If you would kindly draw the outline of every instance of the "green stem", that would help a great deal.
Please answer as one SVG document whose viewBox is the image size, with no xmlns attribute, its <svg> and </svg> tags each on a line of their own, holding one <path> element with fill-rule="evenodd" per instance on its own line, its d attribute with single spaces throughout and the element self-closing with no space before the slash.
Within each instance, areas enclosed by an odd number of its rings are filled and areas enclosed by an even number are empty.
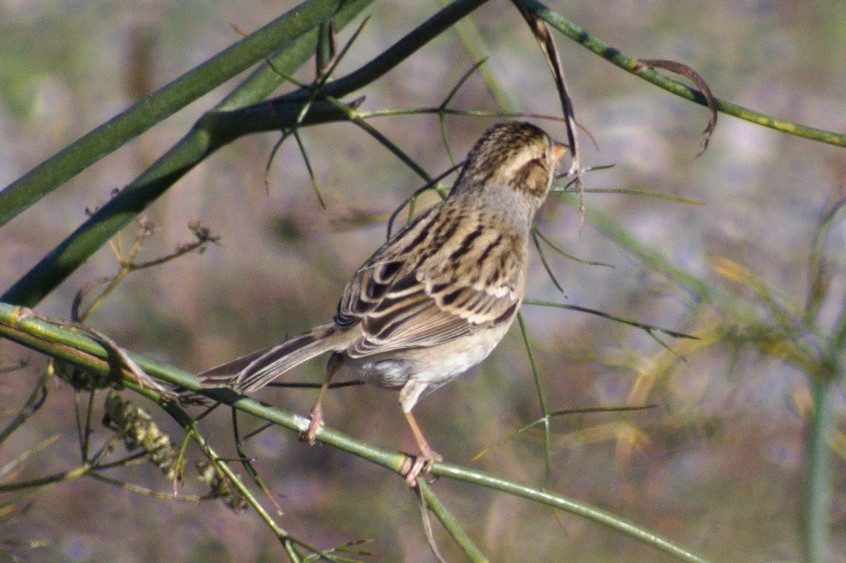
<svg viewBox="0 0 846 563">
<path fill-rule="evenodd" d="M 169 415 L 175 419 L 192 438 L 208 458 L 230 481 L 265 522 L 282 543 L 291 536 L 282 528 L 281 528 L 241 480 L 239 475 L 232 470 L 227 462 L 222 459 L 208 443 L 198 430 L 194 419 L 186 414 L 183 409 L 173 404 L 168 404 L 163 407 Z"/>
<path fill-rule="evenodd" d="M 806 445 L 806 462 L 804 492 L 804 515 L 802 529 L 802 537 L 804 545 L 804 559 L 811 563 L 823 563 L 828 560 L 829 517 L 832 485 L 831 464 L 831 456 L 827 438 L 831 427 L 833 402 L 830 397 L 832 385 L 831 380 L 821 380 L 814 377 L 811 381 L 814 408 L 809 424 Z"/>
<path fill-rule="evenodd" d="M 488 561 L 488 559 L 461 527 L 456 519 L 443 504 L 425 480 L 425 478 L 419 478 L 417 481 L 420 493 L 428 506 L 445 528 L 471 561 L 476 562 L 483 562 Z"/>
<path fill-rule="evenodd" d="M 207 116 L 200 120 L 189 133 L 140 176 L 92 216 L 59 245 L 41 259 L 39 263 L 5 293 L 0 300 L 30 306 L 35 305 L 113 236 L 199 162 L 218 148 L 235 138 L 232 132 L 221 128 L 215 119 Z M 221 110 L 253 104 L 265 98 L 283 79 L 275 69 L 285 73 L 291 73 L 302 65 L 313 53 L 316 29 L 294 40 L 279 53 L 271 58 L 273 64 L 260 67 L 216 107 Z M 373 0 L 357 0 L 353 2 L 344 2 L 345 7 L 337 16 L 338 27 L 345 24 Z M 341 119 L 342 115 L 329 105 L 326 119 Z M 319 122 L 319 112 L 313 110 L 306 122 Z M 286 122 L 269 120 L 279 126 Z"/>
<path fill-rule="evenodd" d="M 2 301 L 30 306 L 38 303 L 117 232 L 128 224 L 140 213 L 204 158 L 231 140 L 230 131 L 220 130 L 212 119 L 204 118 L 199 121 L 196 127 L 143 174 L 100 209 L 50 252 L 32 269 L 12 286 L 2 297 Z M 330 103 L 324 102 L 305 117 L 303 125 L 309 125 L 342 119 L 345 115 Z M 287 111 L 276 115 L 275 127 L 291 126 L 295 123 L 299 108 L 289 107 Z"/>
<path fill-rule="evenodd" d="M 514 495 L 541 504 L 569 512 L 618 531 L 684 561 L 701 562 L 707 561 L 692 551 L 617 516 L 587 504 L 576 501 L 555 493 L 512 481 L 484 472 L 472 470 L 448 463 L 435 464 L 432 473 Z"/>
<path fill-rule="evenodd" d="M 538 397 L 539 404 L 541 409 L 543 425 L 545 470 L 546 482 L 551 482 L 553 473 L 552 456 L 552 438 L 550 428 L 550 420 L 547 402 L 534 352 L 531 344 L 531 340 L 525 322 L 522 312 L 518 312 L 517 318 L 521 334 L 528 357 L 529 363 Z"/>
<path fill-rule="evenodd" d="M 33 307 L 106 242 L 195 165 L 222 145 L 247 132 L 242 125 L 234 127 L 238 119 L 246 119 L 253 123 L 261 123 L 260 129 L 265 129 L 270 122 L 278 128 L 290 123 L 278 120 L 279 115 L 286 115 L 297 102 L 311 103 L 313 92 L 303 89 L 270 102 L 257 103 L 269 93 L 268 70 L 264 73 L 262 82 L 252 76 L 239 89 L 220 104 L 217 109 L 228 109 L 252 103 L 256 105 L 228 115 L 220 112 L 205 117 L 170 151 L 53 250 L 1 297 L 0 300 Z M 340 97 L 380 77 L 466 14 L 483 4 L 486 0 L 458 0 L 432 17 L 400 40 L 387 51 L 357 71 L 324 87 L 322 94 Z M 308 35 L 310 43 L 295 42 L 298 46 L 296 51 L 286 50 L 287 58 L 270 66 L 283 75 L 291 74 L 313 51 L 314 32 Z M 304 121 L 310 123 L 342 119 L 332 110 L 322 112 L 313 107 Z M 349 3 L 336 19 L 339 26 L 345 23 L 344 14 L 348 18 L 370 0 Z"/>
<path fill-rule="evenodd" d="M 142 100 L 125 111 L 104 123 L 40 164 L 28 173 L 0 191 L 0 227 L 60 185 L 130 140 L 257 62 L 282 45 L 299 37 L 336 14 L 345 3 L 341 0 L 309 0 L 286 13 Z"/>
<path fill-rule="evenodd" d="M 448 477 L 528 499 L 534 502 L 570 512 L 606 526 L 686 561 L 705 561 L 691 551 L 634 524 L 597 508 L 531 485 L 508 480 L 495 475 L 447 463 L 436 463 L 431 471 L 433 475 Z M 101 345 L 90 338 L 26 314 L 26 310 L 16 306 L 0 303 L 0 334 L 35 350 L 49 354 L 101 374 L 109 374 L 108 354 Z M 207 390 L 207 394 L 215 400 L 299 434 L 308 428 L 309 419 L 284 410 L 269 406 L 229 390 Z M 324 425 L 317 433 L 317 440 L 399 473 L 406 458 L 404 454 L 383 449 L 361 441 Z M 192 374 L 148 360 L 135 354 L 129 354 L 151 377 L 192 390 L 198 390 L 199 382 Z M 154 390 L 140 388 L 130 379 L 123 379 L 125 386 L 161 404 L 162 400 Z M 172 414 L 177 413 L 177 420 L 187 429 L 191 428 L 190 420 L 182 417 L 180 408 L 165 406 Z"/>
<path fill-rule="evenodd" d="M 517 4 L 535 13 L 543 20 L 572 40 L 626 71 L 676 95 L 702 105 L 707 105 L 705 98 L 699 91 L 669 78 L 651 69 L 637 71 L 638 59 L 624 54 L 609 44 L 601 40 L 536 0 L 512 0 Z M 775 118 L 717 98 L 717 107 L 720 112 L 766 127 L 782 132 L 838 146 L 846 146 L 846 135 L 819 129 L 782 119 Z"/>
<path fill-rule="evenodd" d="M 86 475 L 93 469 L 89 464 L 83 464 L 73 469 L 66 471 L 27 481 L 4 483 L 0 484 L 0 492 L 7 492 L 18 491 L 35 488 L 42 488 L 55 485 L 59 483 L 76 479 Z"/>
</svg>

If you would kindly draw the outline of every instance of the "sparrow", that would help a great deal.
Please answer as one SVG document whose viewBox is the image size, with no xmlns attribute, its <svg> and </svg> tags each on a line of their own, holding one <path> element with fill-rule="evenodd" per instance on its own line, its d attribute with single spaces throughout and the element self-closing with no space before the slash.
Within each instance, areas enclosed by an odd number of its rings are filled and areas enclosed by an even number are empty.
<svg viewBox="0 0 846 563">
<path fill-rule="evenodd" d="M 442 459 L 428 444 L 412 412 L 418 400 L 483 361 L 501 340 L 515 318 L 524 295 L 527 273 L 527 250 L 533 218 L 549 192 L 558 160 L 567 152 L 567 146 L 553 141 L 541 128 L 526 122 L 499 123 L 485 132 L 472 148 L 452 189 L 444 200 L 424 211 L 383 244 L 354 274 L 345 288 L 332 321 L 276 345 L 252 353 L 199 374 L 203 388 L 228 387 L 242 394 L 256 391 L 303 362 L 329 352 L 324 381 L 310 414 L 310 425 L 302 437 L 313 445 L 322 419 L 321 401 L 334 374 L 343 367 L 363 381 L 399 391 L 399 402 L 418 447 L 418 455 L 408 460 L 402 471 L 409 486 L 414 487 L 419 473 Z"/>
</svg>

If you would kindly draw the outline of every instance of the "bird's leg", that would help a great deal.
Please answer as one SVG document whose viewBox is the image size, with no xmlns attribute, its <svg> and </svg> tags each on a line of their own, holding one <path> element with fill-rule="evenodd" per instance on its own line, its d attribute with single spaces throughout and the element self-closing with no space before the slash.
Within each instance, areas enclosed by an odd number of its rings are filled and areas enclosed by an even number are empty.
<svg viewBox="0 0 846 563">
<path fill-rule="evenodd" d="M 325 376 L 317 397 L 315 402 L 310 410 L 309 415 L 310 423 L 307 430 L 301 435 L 300 439 L 305 441 L 310 445 L 316 444 L 316 434 L 322 421 L 322 409 L 321 404 L 324 396 L 328 389 L 334 374 L 340 366 L 343 358 L 339 353 L 332 353 L 329 358 L 325 371 Z"/>
<path fill-rule="evenodd" d="M 444 459 L 430 447 L 411 411 L 422 393 L 427 389 L 428 383 L 410 379 L 401 390 L 399 400 L 401 407 L 419 449 L 419 453 L 410 464 L 404 464 L 401 472 L 410 488 L 415 487 L 417 478 L 422 471 L 429 471 L 434 463 L 442 461 Z"/>
<path fill-rule="evenodd" d="M 438 454 L 431 448 L 419 427 L 414 416 L 411 412 L 404 413 L 416 442 L 419 449 L 419 454 L 415 457 L 411 466 L 404 474 L 406 482 L 409 487 L 415 487 L 417 478 L 423 470 L 430 471 L 434 463 L 443 461 L 443 457 Z"/>
</svg>

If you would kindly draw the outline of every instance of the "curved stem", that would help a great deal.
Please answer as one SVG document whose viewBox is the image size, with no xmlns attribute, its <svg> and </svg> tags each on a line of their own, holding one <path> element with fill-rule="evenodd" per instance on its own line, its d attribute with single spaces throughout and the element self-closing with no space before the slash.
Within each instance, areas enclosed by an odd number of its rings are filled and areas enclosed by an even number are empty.
<svg viewBox="0 0 846 563">
<path fill-rule="evenodd" d="M 461 527 L 457 519 L 453 516 L 426 482 L 424 478 L 419 478 L 417 481 L 420 493 L 427 506 L 428 506 L 445 528 L 471 561 L 476 562 L 481 562 L 488 561 L 488 559 Z"/>
<path fill-rule="evenodd" d="M 283 80 L 279 73 L 290 74 L 312 54 L 316 29 L 301 38 L 294 49 L 286 49 L 283 61 L 274 60 L 272 65 L 266 65 L 262 79 L 252 76 L 218 106 L 219 111 L 251 104 L 258 104 L 237 111 L 205 117 L 176 145 L 104 207 L 99 210 L 0 297 L 2 301 L 31 306 L 39 302 L 99 248 L 192 168 L 210 154 L 239 135 L 254 132 L 232 124 L 245 119 L 252 123 L 262 123 L 261 128 L 266 127 L 268 122 L 279 128 L 292 123 L 277 118 L 299 107 L 299 102 L 311 103 L 314 93 L 305 88 L 271 101 L 259 103 L 270 91 L 269 73 L 276 74 L 277 82 Z M 384 53 L 349 76 L 326 85 L 320 92 L 337 98 L 363 86 L 380 77 L 486 0 L 457 0 L 409 33 Z M 323 112 L 313 106 L 304 122 L 312 123 L 343 119 L 335 108 Z M 344 8 L 338 16 L 338 25 L 342 25 L 371 1 L 344 2 Z"/>
<path fill-rule="evenodd" d="M 430 472 L 434 475 L 448 477 L 517 496 L 551 507 L 564 510 L 602 524 L 686 561 L 705 561 L 691 551 L 632 523 L 595 507 L 531 485 L 510 480 L 488 473 L 448 463 L 436 463 Z M 108 353 L 96 340 L 40 319 L 21 307 L 0 303 L 0 334 L 26 346 L 102 374 L 109 374 L 111 367 L 107 361 Z M 269 406 L 229 390 L 206 390 L 207 395 L 234 408 L 300 434 L 309 427 L 309 419 L 285 410 Z M 356 439 L 334 429 L 322 426 L 315 437 L 323 443 L 355 455 L 400 474 L 406 454 L 387 450 Z M 129 354 L 149 375 L 157 379 L 195 391 L 199 389 L 199 382 L 192 374 L 148 360 L 135 354 Z M 190 419 L 182 418 L 181 409 L 169 406 L 156 391 L 140 387 L 128 375 L 121 383 L 163 405 L 171 414 L 176 413 L 186 430 L 190 428 Z"/>
<path fill-rule="evenodd" d="M 140 176 L 100 209 L 59 245 L 41 259 L 37 265 L 3 294 L 0 300 L 30 306 L 35 305 L 113 236 L 185 174 L 216 149 L 231 141 L 233 137 L 216 135 L 222 133 L 219 129 L 207 130 L 209 119 L 201 119 L 193 129 Z M 311 31 L 297 36 L 281 51 L 271 57 L 272 65 L 263 65 L 243 82 L 218 105 L 218 109 L 229 109 L 255 103 L 267 96 L 283 79 L 276 70 L 290 74 L 298 68 L 312 55 L 316 32 L 316 22 Z M 340 1 L 343 8 L 336 18 L 339 27 L 347 23 L 373 0 Z M 102 134 L 121 145 L 130 139 L 107 128 Z M 0 199 L 0 218 L 4 209 L 20 207 L 13 202 Z M 324 19 L 337 13 L 334 8 L 324 13 Z M 266 27 L 256 33 L 270 34 L 274 29 Z M 320 5 L 334 6 L 337 2 L 321 0 Z M 50 161 L 48 173 L 61 164 Z M 319 112 L 310 112 L 311 120 L 319 119 Z M 268 50 L 257 54 L 259 58 L 267 56 Z M 76 151 L 76 142 L 67 149 Z M 341 119 L 336 112 L 333 119 Z"/>
<path fill-rule="evenodd" d="M 656 85 L 669 92 L 707 107 L 707 102 L 700 92 L 650 69 L 638 71 L 638 59 L 627 55 L 598 38 L 536 0 L 513 0 L 513 2 L 535 13 L 542 19 L 566 36 L 610 62 L 632 74 Z M 816 128 L 790 121 L 773 117 L 717 98 L 717 107 L 720 112 L 766 127 L 782 132 L 834 145 L 846 147 L 846 135 Z"/>
<path fill-rule="evenodd" d="M 272 51 L 304 34 L 335 15 L 345 2 L 341 0 L 310 0 L 289 11 L 173 81 L 88 133 L 61 151 L 44 161 L 22 177 L 0 191 L 0 227 L 57 187 L 103 157 L 265 57 Z"/>
</svg>

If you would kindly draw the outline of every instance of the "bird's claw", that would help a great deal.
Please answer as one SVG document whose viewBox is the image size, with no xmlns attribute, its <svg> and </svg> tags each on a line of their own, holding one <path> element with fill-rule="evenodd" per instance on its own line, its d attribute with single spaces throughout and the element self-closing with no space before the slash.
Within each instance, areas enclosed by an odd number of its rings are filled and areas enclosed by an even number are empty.
<svg viewBox="0 0 846 563">
<path fill-rule="evenodd" d="M 400 470 L 400 474 L 405 477 L 406 484 L 410 488 L 415 488 L 417 485 L 417 479 L 421 473 L 429 473 L 435 463 L 443 462 L 443 457 L 432 451 L 419 454 L 416 456 L 406 456 Z"/>
<path fill-rule="evenodd" d="M 316 435 L 322 422 L 322 410 L 318 404 L 311 408 L 309 415 L 310 422 L 306 431 L 300 434 L 300 440 L 306 442 L 311 446 L 315 445 L 316 441 Z"/>
</svg>

